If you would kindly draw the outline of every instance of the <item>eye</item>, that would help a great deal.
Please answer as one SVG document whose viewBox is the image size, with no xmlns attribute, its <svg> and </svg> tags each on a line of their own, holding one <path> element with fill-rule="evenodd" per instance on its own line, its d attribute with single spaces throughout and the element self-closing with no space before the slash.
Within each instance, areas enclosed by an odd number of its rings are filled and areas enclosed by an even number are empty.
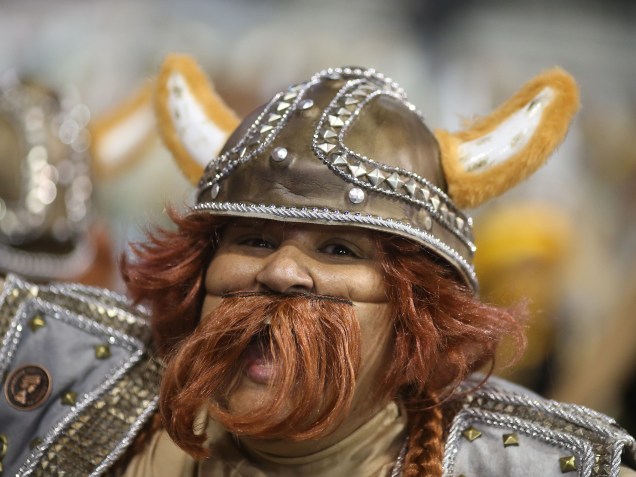
<svg viewBox="0 0 636 477">
<path fill-rule="evenodd" d="M 321 252 L 332 255 L 346 257 L 359 258 L 359 255 L 356 253 L 349 247 L 342 244 L 334 243 L 336 244 L 330 244 L 322 247 Z"/>
<path fill-rule="evenodd" d="M 275 247 L 273 243 L 264 238 L 259 236 L 260 237 L 250 237 L 239 240 L 237 244 L 242 245 L 249 247 L 259 248 L 274 249 Z"/>
</svg>

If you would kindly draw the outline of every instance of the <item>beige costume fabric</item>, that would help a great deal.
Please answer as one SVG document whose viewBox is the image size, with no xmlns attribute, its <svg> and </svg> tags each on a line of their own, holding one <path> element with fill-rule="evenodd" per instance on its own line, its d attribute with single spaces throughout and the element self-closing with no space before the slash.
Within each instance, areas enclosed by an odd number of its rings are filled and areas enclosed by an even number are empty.
<svg viewBox="0 0 636 477">
<path fill-rule="evenodd" d="M 287 477 L 310 475 L 316 477 L 359 475 L 374 477 L 388 477 L 405 439 L 406 418 L 393 401 L 369 421 L 344 440 L 333 446 L 313 454 L 302 457 L 284 458 L 263 454 L 248 454 L 233 437 L 213 422 L 208 426 L 208 436 L 213 449 L 222 459 L 211 458 L 198 464 L 174 444 L 164 430 L 157 433 L 145 451 L 134 458 L 123 475 L 125 477 L 256 477 L 272 476 Z"/>
</svg>

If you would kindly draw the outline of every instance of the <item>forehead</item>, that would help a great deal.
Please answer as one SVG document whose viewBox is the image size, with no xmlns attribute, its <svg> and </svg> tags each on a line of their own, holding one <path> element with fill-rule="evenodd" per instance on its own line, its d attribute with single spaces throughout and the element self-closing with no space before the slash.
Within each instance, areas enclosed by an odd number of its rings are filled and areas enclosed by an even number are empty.
<svg viewBox="0 0 636 477">
<path fill-rule="evenodd" d="M 375 242 L 379 234 L 377 232 L 359 227 L 355 227 L 347 225 L 336 225 L 314 224 L 290 221 L 286 222 L 266 219 L 254 218 L 234 218 L 225 225 L 225 230 L 248 230 L 287 233 L 301 232 L 311 234 L 323 236 L 347 236 L 351 238 L 364 239 Z"/>
</svg>

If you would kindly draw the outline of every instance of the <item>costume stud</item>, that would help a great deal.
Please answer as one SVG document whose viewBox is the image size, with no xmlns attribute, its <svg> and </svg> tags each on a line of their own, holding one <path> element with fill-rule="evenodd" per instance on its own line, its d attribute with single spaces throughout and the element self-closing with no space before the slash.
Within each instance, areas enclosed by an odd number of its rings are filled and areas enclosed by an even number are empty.
<svg viewBox="0 0 636 477">
<path fill-rule="evenodd" d="M 559 459 L 560 468 L 562 473 L 567 473 L 572 472 L 577 470 L 576 457 L 574 456 L 568 456 Z"/>
<path fill-rule="evenodd" d="M 314 105 L 314 101 L 311 99 L 304 99 L 299 105 L 300 109 L 303 110 L 307 110 L 313 107 Z"/>
<path fill-rule="evenodd" d="M 284 147 L 276 147 L 272 152 L 270 156 L 271 160 L 278 163 L 282 162 L 286 160 L 288 156 L 288 150 Z"/>
<path fill-rule="evenodd" d="M 519 439 L 517 433 L 512 433 L 510 434 L 505 434 L 502 436 L 503 444 L 504 447 L 517 446 L 519 446 Z"/>
<path fill-rule="evenodd" d="M 109 345 L 105 344 L 100 344 L 102 345 L 97 345 L 94 347 L 95 351 L 95 356 L 96 358 L 101 360 L 108 359 L 111 355 L 111 353 Z"/>
<path fill-rule="evenodd" d="M 349 200 L 354 204 L 358 204 L 362 203 L 365 199 L 365 194 L 363 190 L 359 188 L 355 187 L 350 190 L 348 194 Z"/>
<path fill-rule="evenodd" d="M 29 322 L 29 326 L 33 332 L 35 332 L 41 328 L 45 327 L 46 326 L 46 322 L 43 317 L 39 314 L 36 314 Z"/>
<path fill-rule="evenodd" d="M 216 183 L 212 186 L 210 194 L 213 200 L 217 198 L 220 191 L 220 185 L 217 183 Z"/>
<path fill-rule="evenodd" d="M 472 426 L 463 431 L 462 434 L 469 442 L 472 442 L 482 436 L 482 433 L 473 427 Z"/>
<path fill-rule="evenodd" d="M 69 391 L 62 393 L 60 400 L 61 400 L 61 404 L 67 406 L 72 406 L 76 404 L 77 398 L 77 392 Z"/>
</svg>

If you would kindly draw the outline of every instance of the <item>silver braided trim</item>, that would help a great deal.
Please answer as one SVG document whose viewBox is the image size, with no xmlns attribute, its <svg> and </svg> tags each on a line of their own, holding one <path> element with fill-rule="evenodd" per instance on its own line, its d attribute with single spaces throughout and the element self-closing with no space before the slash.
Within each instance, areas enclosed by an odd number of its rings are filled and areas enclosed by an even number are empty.
<svg viewBox="0 0 636 477">
<path fill-rule="evenodd" d="M 376 216 L 327 209 L 309 208 L 298 208 L 282 207 L 271 205 L 222 202 L 218 203 L 212 202 L 207 202 L 196 205 L 192 210 L 197 211 L 206 211 L 239 215 L 251 216 L 255 215 L 267 217 L 295 219 L 301 221 L 327 223 L 356 224 L 381 229 L 404 236 L 409 236 L 430 247 L 449 260 L 457 265 L 474 290 L 478 289 L 476 274 L 472 265 L 468 262 L 455 250 L 440 240 L 425 231 L 416 228 L 408 224 Z"/>
<path fill-rule="evenodd" d="M 532 399 L 519 394 L 497 391 L 489 391 L 485 388 L 474 393 L 474 399 L 484 398 L 488 400 L 508 404 L 528 407 L 539 411 L 565 420 L 604 436 L 622 439 L 627 443 L 634 440 L 623 431 L 617 424 L 615 420 L 605 415 L 596 412 L 585 407 L 571 404 L 563 404 L 555 401 L 544 399 Z"/>
<path fill-rule="evenodd" d="M 54 283 L 48 286 L 49 290 L 54 293 L 71 295 L 79 301 L 87 303 L 97 300 L 102 301 L 106 299 L 109 301 L 109 305 L 123 309 L 119 312 L 126 316 L 127 320 L 130 324 L 134 323 L 142 327 L 149 328 L 149 323 L 148 319 L 150 312 L 147 308 L 140 304 L 134 304 L 126 297 L 110 290 L 71 282 L 62 282 L 58 283 Z M 127 309 L 133 310 L 140 316 L 124 311 Z"/>
</svg>

